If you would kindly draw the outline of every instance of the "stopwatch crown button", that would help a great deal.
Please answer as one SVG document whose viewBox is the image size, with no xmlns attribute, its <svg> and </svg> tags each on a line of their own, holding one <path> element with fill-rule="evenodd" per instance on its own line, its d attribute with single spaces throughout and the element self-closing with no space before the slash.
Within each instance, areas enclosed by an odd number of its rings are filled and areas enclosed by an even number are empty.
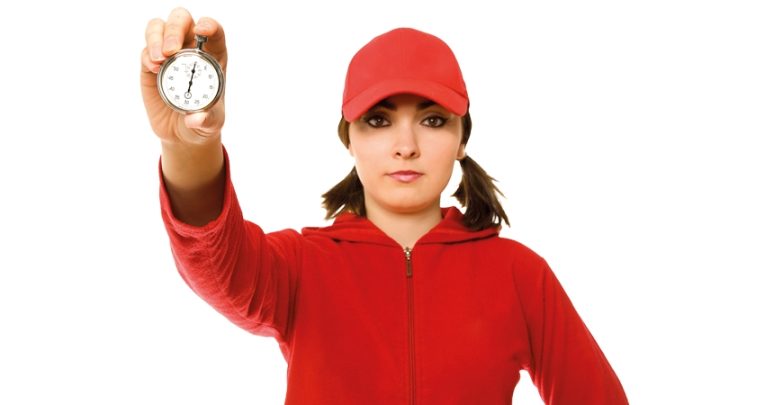
<svg viewBox="0 0 765 405">
<path fill-rule="evenodd" d="M 205 36 L 197 34 L 195 36 L 197 44 L 197 49 L 201 50 L 204 43 L 207 42 L 207 36 Z"/>
</svg>

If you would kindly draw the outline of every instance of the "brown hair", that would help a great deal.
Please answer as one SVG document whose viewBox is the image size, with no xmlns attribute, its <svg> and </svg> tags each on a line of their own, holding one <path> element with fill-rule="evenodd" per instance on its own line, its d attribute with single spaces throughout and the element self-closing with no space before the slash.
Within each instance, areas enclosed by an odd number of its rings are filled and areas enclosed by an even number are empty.
<svg viewBox="0 0 765 405">
<path fill-rule="evenodd" d="M 495 179 L 487 174 L 473 159 L 466 155 L 463 159 L 459 160 L 463 175 L 459 186 L 453 195 L 466 210 L 463 219 L 463 224 L 468 228 L 474 231 L 501 225 L 502 219 L 510 227 L 510 223 L 498 199 L 497 194 L 504 196 L 494 183 Z M 331 219 L 343 212 L 350 212 L 360 216 L 366 216 L 363 187 L 354 167 L 346 177 L 328 191 L 322 195 L 324 200 L 322 205 L 327 211 L 326 219 Z M 350 143 L 349 133 L 350 123 L 341 117 L 338 127 L 338 136 L 347 149 Z M 472 128 L 472 123 L 469 111 L 461 118 L 463 130 L 461 144 L 467 144 Z"/>
</svg>

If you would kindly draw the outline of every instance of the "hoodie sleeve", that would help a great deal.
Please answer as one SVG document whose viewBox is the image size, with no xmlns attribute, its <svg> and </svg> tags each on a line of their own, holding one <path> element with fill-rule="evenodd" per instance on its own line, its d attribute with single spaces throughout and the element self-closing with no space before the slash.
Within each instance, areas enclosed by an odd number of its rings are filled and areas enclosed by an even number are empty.
<svg viewBox="0 0 765 405">
<path fill-rule="evenodd" d="M 176 267 L 182 278 L 193 291 L 236 325 L 256 335 L 275 337 L 282 344 L 287 339 L 299 273 L 302 251 L 302 236 L 292 228 L 266 234 L 257 224 L 244 220 L 231 179 L 229 158 L 224 146 L 225 185 L 222 211 L 218 217 L 205 225 L 197 226 L 184 223 L 174 216 L 162 173 L 160 156 L 160 202 L 162 218 L 169 237 L 170 245 Z"/>
<path fill-rule="evenodd" d="M 526 318 L 530 342 L 531 356 L 528 371 L 532 380 L 545 404 L 550 405 L 578 404 L 599 405 L 614 405 L 629 404 L 625 393 L 617 376 L 548 264 L 543 258 L 533 255 L 537 259 L 520 266 L 516 273 L 519 291 Z"/>
</svg>

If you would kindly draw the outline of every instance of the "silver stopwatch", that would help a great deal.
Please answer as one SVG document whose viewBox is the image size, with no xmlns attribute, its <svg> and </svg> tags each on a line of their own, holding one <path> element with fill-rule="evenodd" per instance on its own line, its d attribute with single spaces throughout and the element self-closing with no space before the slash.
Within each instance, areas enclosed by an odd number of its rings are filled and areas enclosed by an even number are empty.
<svg viewBox="0 0 765 405">
<path fill-rule="evenodd" d="M 182 49 L 163 62 L 157 76 L 157 86 L 162 99 L 172 108 L 183 113 L 188 113 L 204 111 L 212 107 L 220 98 L 224 89 L 224 74 L 220 65 L 214 57 L 201 49 L 207 40 L 206 36 L 196 35 L 196 48 Z"/>
</svg>

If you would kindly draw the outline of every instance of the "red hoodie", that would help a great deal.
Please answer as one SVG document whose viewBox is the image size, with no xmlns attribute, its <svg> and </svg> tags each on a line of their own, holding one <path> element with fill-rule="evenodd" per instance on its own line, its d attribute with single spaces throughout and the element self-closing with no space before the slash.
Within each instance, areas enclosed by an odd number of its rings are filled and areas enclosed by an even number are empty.
<svg viewBox="0 0 765 405">
<path fill-rule="evenodd" d="M 545 260 L 522 243 L 498 236 L 499 228 L 471 231 L 461 224 L 462 212 L 455 207 L 441 208 L 443 220 L 418 240 L 412 250 L 404 249 L 367 219 L 348 213 L 337 216 L 331 226 L 303 228 L 301 234 L 291 228 L 265 234 L 258 225 L 244 219 L 231 180 L 229 160 L 224 147 L 226 182 L 223 209 L 218 218 L 201 227 L 184 224 L 173 215 L 160 168 L 160 194 L 162 215 L 178 271 L 185 281 L 197 294 L 234 323 L 255 335 L 275 337 L 288 364 L 286 405 L 375 405 L 474 405 L 511 404 L 520 369 L 527 370 L 546 405 L 628 404 L 619 380 Z"/>
</svg>

